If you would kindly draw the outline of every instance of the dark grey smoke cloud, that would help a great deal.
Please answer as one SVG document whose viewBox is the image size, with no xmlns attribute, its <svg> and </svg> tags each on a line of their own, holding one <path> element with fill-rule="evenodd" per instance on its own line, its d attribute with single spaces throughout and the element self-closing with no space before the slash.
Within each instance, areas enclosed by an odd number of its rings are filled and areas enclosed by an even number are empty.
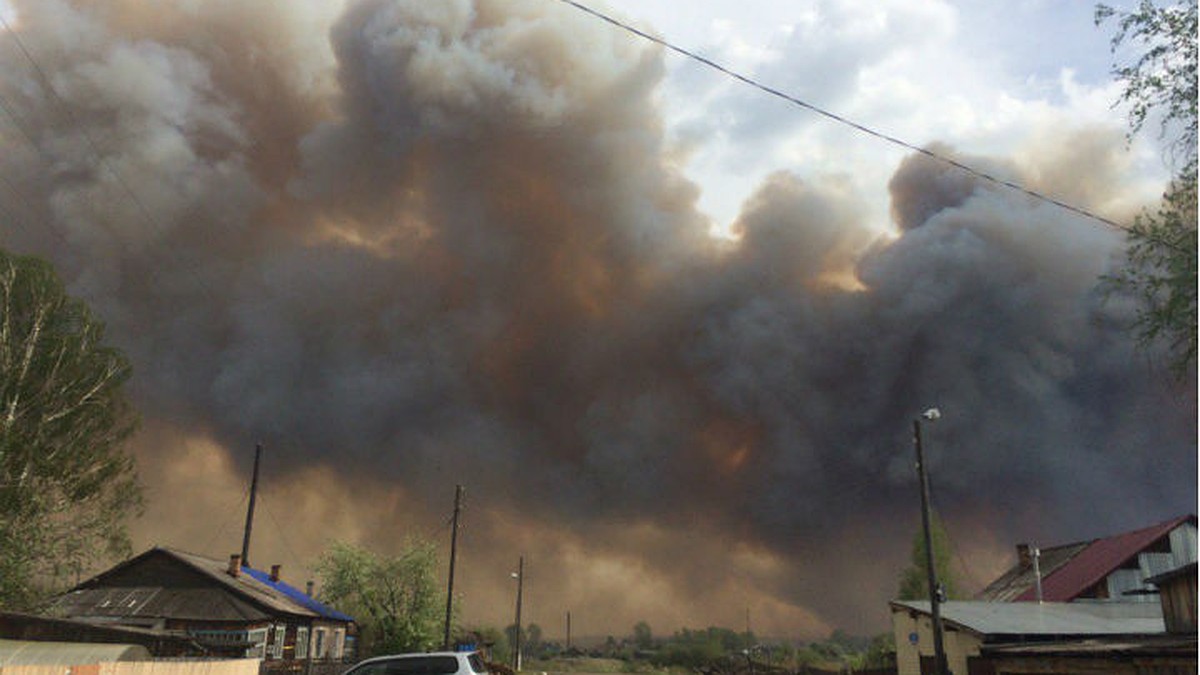
<svg viewBox="0 0 1200 675">
<path fill-rule="evenodd" d="M 1196 501 L 1195 382 L 1176 384 L 1128 338 L 1129 303 L 1103 297 L 1096 282 L 1121 257 L 1119 233 L 963 175 L 919 155 L 903 161 L 890 184 L 896 239 L 876 234 L 860 197 L 845 181 L 773 175 L 744 206 L 735 243 L 711 238 L 695 206 L 697 189 L 672 168 L 653 94 L 664 73 L 660 53 L 554 2 L 356 0 L 339 12 L 299 2 L 282 14 L 274 3 L 38 2 L 18 3 L 17 32 L 47 77 L 52 93 L 6 34 L 0 92 L 11 114 L 0 128 L 4 246 L 51 257 L 75 292 L 95 307 L 134 362 L 136 401 L 154 429 L 215 438 L 217 453 L 264 442 L 293 451 L 281 480 L 319 467 L 327 494 L 394 490 L 416 520 L 437 521 L 454 483 L 465 483 L 480 514 L 470 555 L 481 569 L 533 549 L 542 557 L 542 597 L 592 598 L 573 584 L 567 562 L 619 561 L 622 577 L 661 578 L 662 620 L 700 626 L 728 616 L 730 598 L 750 588 L 778 618 L 768 632 L 879 628 L 916 520 L 908 429 L 914 413 L 937 404 L 945 416 L 927 436 L 939 507 L 963 543 L 1091 537 L 1188 511 Z M 970 162 L 1093 205 L 1120 191 L 1120 133 L 1084 131 L 1034 162 L 968 157 Z M 619 632 L 649 610 L 632 599 L 609 597 L 604 632 Z M 357 535 L 378 546 L 400 537 L 382 525 Z M 671 615 L 666 604 L 681 596 L 704 616 Z M 144 443 L 148 467 L 177 451 Z"/>
</svg>

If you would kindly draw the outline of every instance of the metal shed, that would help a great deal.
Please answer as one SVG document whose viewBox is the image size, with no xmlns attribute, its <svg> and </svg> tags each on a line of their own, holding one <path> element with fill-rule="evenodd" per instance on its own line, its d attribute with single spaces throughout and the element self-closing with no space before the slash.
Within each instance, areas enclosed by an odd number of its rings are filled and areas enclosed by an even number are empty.
<svg viewBox="0 0 1200 675">
<path fill-rule="evenodd" d="M 33 665 L 83 665 L 122 661 L 150 661 L 151 656 L 148 650 L 142 645 L 30 641 L 0 639 L 0 666 Z"/>
</svg>

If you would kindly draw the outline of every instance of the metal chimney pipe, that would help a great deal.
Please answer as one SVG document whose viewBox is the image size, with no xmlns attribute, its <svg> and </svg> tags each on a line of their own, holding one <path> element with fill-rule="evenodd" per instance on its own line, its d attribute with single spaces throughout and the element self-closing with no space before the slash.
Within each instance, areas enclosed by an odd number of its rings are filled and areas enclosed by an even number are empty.
<svg viewBox="0 0 1200 675">
<path fill-rule="evenodd" d="M 1039 604 L 1043 603 L 1043 596 L 1042 575 L 1040 569 L 1040 548 L 1031 545 L 1030 550 L 1035 578 L 1036 598 Z"/>
</svg>

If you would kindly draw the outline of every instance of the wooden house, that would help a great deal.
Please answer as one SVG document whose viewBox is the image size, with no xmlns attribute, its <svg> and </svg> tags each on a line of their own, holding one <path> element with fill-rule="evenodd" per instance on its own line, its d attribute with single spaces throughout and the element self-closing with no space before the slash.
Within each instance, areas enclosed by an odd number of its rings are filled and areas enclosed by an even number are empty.
<svg viewBox="0 0 1200 675">
<path fill-rule="evenodd" d="M 83 582 L 57 598 L 50 611 L 57 616 L 99 625 L 130 626 L 188 637 L 212 656 L 251 658 L 283 664 L 353 660 L 355 626 L 352 618 L 324 605 L 281 580 L 278 565 L 269 574 L 243 565 L 237 554 L 227 562 L 167 548 L 154 548 Z"/>
<path fill-rule="evenodd" d="M 1184 515 L 1140 529 L 1102 538 L 1038 549 L 1028 544 L 1017 544 L 1017 563 L 976 595 L 975 600 L 999 602 L 1036 602 L 1040 599 L 1047 602 L 1070 602 L 1083 599 L 1158 602 L 1154 585 L 1147 580 L 1153 576 L 1174 570 L 1197 561 L 1197 520 L 1195 515 Z"/>
<path fill-rule="evenodd" d="M 1018 562 L 969 602 L 950 602 L 940 605 L 945 655 L 952 672 L 976 675 L 1012 675 L 1032 673 L 1110 673 L 1127 675 L 1196 673 L 1196 593 L 1197 523 L 1195 515 L 1185 515 L 1125 533 L 1042 549 L 1023 544 L 1017 546 Z M 933 626 L 929 601 L 895 601 L 891 603 L 893 632 L 897 647 L 897 667 L 900 675 L 934 673 Z"/>
</svg>

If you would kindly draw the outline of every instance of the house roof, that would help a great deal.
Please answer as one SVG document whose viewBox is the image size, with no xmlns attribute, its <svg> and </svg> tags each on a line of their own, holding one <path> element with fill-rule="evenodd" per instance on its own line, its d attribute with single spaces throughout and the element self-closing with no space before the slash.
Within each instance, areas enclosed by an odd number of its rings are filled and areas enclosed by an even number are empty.
<svg viewBox="0 0 1200 675">
<path fill-rule="evenodd" d="M 1020 636 L 1055 637 L 1076 637 L 1118 635 L 1147 635 L 1165 633 L 1165 627 L 1160 606 L 1154 603 L 1136 602 L 1011 603 L 1005 602 L 951 601 L 939 605 L 943 620 L 947 625 L 978 634 L 988 641 L 1008 639 Z M 930 614 L 929 601 L 895 601 L 891 603 L 894 612 L 906 610 Z"/>
<path fill-rule="evenodd" d="M 1082 658 L 1111 660 L 1115 658 L 1165 658 L 1178 657 L 1189 658 L 1194 664 L 1197 652 L 1196 636 L 1159 635 L 1155 636 L 1123 636 L 1112 638 L 1092 638 L 1060 642 L 1000 644 L 981 646 L 981 654 L 990 658 L 1005 657 L 1024 659 L 1070 658 Z"/>
<path fill-rule="evenodd" d="M 307 603 L 300 601 L 301 592 L 282 582 L 270 582 L 268 575 L 244 566 L 236 576 L 228 574 L 228 563 L 183 551 L 159 547 L 147 551 L 80 584 L 56 600 L 56 609 L 68 616 L 107 617 L 114 620 L 165 618 L 220 621 L 260 621 L 283 615 L 301 618 L 323 618 L 339 621 L 353 621 L 350 617 L 311 600 Z M 203 579 L 209 582 L 204 584 L 188 581 L 174 582 L 163 579 L 162 574 L 145 574 L 144 579 L 135 573 L 137 568 L 163 562 L 173 569 L 188 575 L 187 579 Z M 213 592 L 214 586 L 227 592 Z"/>
<path fill-rule="evenodd" d="M 1155 585 L 1161 587 L 1177 579 L 1188 577 L 1195 579 L 1197 575 L 1198 564 L 1194 562 L 1164 573 L 1148 578 L 1146 581 Z"/>
<path fill-rule="evenodd" d="M 324 618 L 349 622 L 354 620 L 352 617 L 327 606 L 298 589 L 281 580 L 272 581 L 269 574 L 262 571 L 247 567 L 243 567 L 243 572 L 250 575 L 261 583 L 285 595 L 293 601 L 316 613 Z"/>
<path fill-rule="evenodd" d="M 4 611 L 0 611 L 0 638 L 12 640 L 66 641 L 121 644 L 125 643 L 145 645 L 152 650 L 165 649 L 183 652 L 204 650 L 182 631 L 166 630 L 124 625 L 104 624 L 80 620 Z"/>
<path fill-rule="evenodd" d="M 995 580 L 976 596 L 976 600 L 987 601 L 1013 602 L 1028 590 L 1035 588 L 1036 581 L 1034 569 L 1031 565 L 1023 565 L 1019 562 Z M 1070 544 L 1040 549 L 1039 566 L 1043 579 L 1061 568 L 1088 546 L 1090 542 L 1080 542 Z"/>
<path fill-rule="evenodd" d="M 1074 599 L 1184 522 L 1196 523 L 1195 515 L 1185 515 L 1137 530 L 1108 537 L 1042 549 L 1039 564 L 1042 577 L 1043 600 L 1051 602 L 1067 602 Z M 1024 566 L 1019 562 L 975 596 L 979 600 L 1002 601 L 1036 601 L 1036 579 L 1032 566 Z"/>
</svg>

